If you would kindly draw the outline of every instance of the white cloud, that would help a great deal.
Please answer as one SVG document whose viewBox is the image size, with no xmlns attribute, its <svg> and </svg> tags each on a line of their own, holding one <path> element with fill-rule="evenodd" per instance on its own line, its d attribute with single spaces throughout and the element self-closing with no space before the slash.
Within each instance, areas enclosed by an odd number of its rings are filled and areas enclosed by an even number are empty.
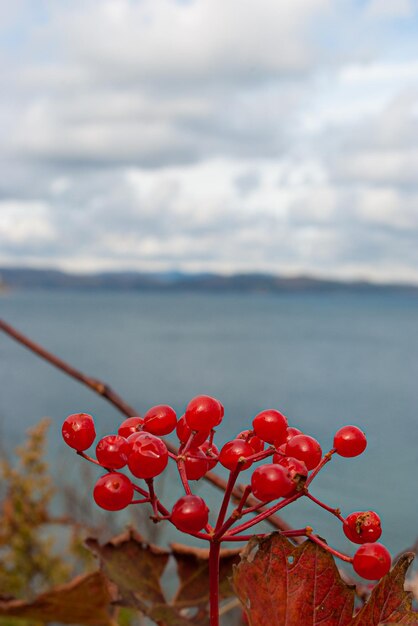
<svg viewBox="0 0 418 626">
<path fill-rule="evenodd" d="M 22 1 L 7 17 L 8 26 L 17 29 L 3 47 L 0 92 L 0 262 L 35 263 L 81 270 L 105 268 L 166 269 L 175 267 L 188 270 L 314 272 L 324 275 L 418 278 L 417 226 L 418 202 L 418 101 L 417 97 L 418 55 L 411 25 L 397 35 L 393 29 L 414 5 L 403 0 L 391 4 L 374 0 L 366 6 L 348 2 L 338 12 L 329 0 L 296 0 L 290 4 L 273 0 L 193 0 L 185 3 L 172 0 L 75 0 L 70 3 L 44 3 L 41 16 L 34 4 Z"/>
<path fill-rule="evenodd" d="M 295 0 L 291 3 L 262 0 L 256 3 L 239 0 L 201 0 L 197 2 L 179 3 L 172 0 L 145 0 L 138 2 L 104 0 L 103 2 L 74 2 L 64 16 L 61 11 L 55 11 L 54 26 L 61 39 L 83 65 L 87 64 L 93 77 L 120 82 L 134 79 L 154 82 L 164 80 L 170 83 L 181 79 L 202 82 L 210 80 L 256 80 L 267 75 L 305 70 L 312 65 L 313 47 L 309 40 L 310 20 L 330 6 L 328 0 Z"/>
<path fill-rule="evenodd" d="M 418 186 L 417 174 L 418 170 L 418 149 L 407 149 L 395 151 L 387 150 L 369 150 L 355 152 L 350 154 L 345 157 L 340 158 L 337 171 L 339 176 L 342 176 L 346 180 L 373 184 L 378 183 L 386 185 L 390 184 L 397 185 L 411 185 Z"/>
<path fill-rule="evenodd" d="M 382 18 L 386 19 L 397 18 L 407 18 L 412 16 L 417 10 L 417 3 L 413 0 L 371 0 L 366 7 L 366 16 L 370 18 Z"/>
<path fill-rule="evenodd" d="M 0 242 L 21 246 L 28 243 L 50 243 L 54 238 L 55 233 L 50 222 L 50 208 L 43 201 L 31 201 L 25 202 L 17 200 L 0 201 Z"/>
</svg>

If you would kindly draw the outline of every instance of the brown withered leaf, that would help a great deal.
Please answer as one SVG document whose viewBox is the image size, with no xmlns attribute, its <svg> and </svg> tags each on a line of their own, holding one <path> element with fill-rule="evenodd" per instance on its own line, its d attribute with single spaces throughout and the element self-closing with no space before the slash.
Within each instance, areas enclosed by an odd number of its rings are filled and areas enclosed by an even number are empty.
<svg viewBox="0 0 418 626">
<path fill-rule="evenodd" d="M 267 538 L 250 540 L 243 554 L 240 564 L 234 568 L 233 582 L 236 593 L 245 607 L 251 626 L 299 626 L 304 625 L 317 626 L 346 626 L 352 620 L 354 601 L 354 589 L 346 585 L 341 579 L 334 561 L 329 553 L 310 541 L 306 541 L 296 546 L 278 533 L 274 533 Z"/>
<path fill-rule="evenodd" d="M 405 580 L 406 573 L 414 558 L 414 553 L 407 553 L 402 555 L 391 572 L 380 581 L 374 588 L 368 601 L 362 608 L 350 624 L 350 626 L 376 626 L 398 624 L 405 624 L 411 626 L 418 626 L 418 612 L 413 610 L 412 605 L 412 594 L 404 590 Z"/>
<path fill-rule="evenodd" d="M 209 571 L 208 566 L 209 550 L 205 549 L 194 548 L 175 543 L 171 545 L 172 553 L 177 563 L 177 571 L 180 581 L 179 587 L 173 601 L 175 605 L 179 607 L 204 606 L 208 604 L 209 600 Z M 230 582 L 234 565 L 240 561 L 239 556 L 242 550 L 238 549 L 231 549 L 227 550 L 221 550 L 220 557 L 220 599 L 224 599 L 235 595 Z"/>
<path fill-rule="evenodd" d="M 235 591 L 246 609 L 251 626 L 299 626 L 304 623 L 313 626 L 387 626 L 394 624 L 405 624 L 409 626 L 418 626 L 418 613 L 412 609 L 412 595 L 404 590 L 406 572 L 413 559 L 413 553 L 403 555 L 389 574 L 376 585 L 369 600 L 354 617 L 354 589 L 342 580 L 332 557 L 327 551 L 308 540 L 296 547 L 276 532 L 266 538 L 251 540 L 242 556 L 240 564 L 234 568 L 233 580 Z"/>
<path fill-rule="evenodd" d="M 33 601 L 14 600 L 0 601 L 0 617 L 10 617 L 43 622 L 58 622 L 68 624 L 82 624 L 88 626 L 109 626 L 114 623 L 112 616 L 113 610 L 110 606 L 112 597 L 108 581 L 100 571 L 90 574 L 79 576 L 68 583 L 52 589 L 38 596 Z"/>
<path fill-rule="evenodd" d="M 141 535 L 131 529 L 101 546 L 96 539 L 88 539 L 85 544 L 99 557 L 103 572 L 117 588 L 118 594 L 117 604 L 137 609 L 160 626 L 189 626 L 199 623 L 193 619 L 183 616 L 179 609 L 167 603 L 161 585 L 161 577 L 165 569 L 171 553 L 145 542 Z"/>
<path fill-rule="evenodd" d="M 170 553 L 155 546 L 146 543 L 141 535 L 130 529 L 124 533 L 114 538 L 103 546 L 95 539 L 86 539 L 86 546 L 99 557 L 102 569 L 106 576 L 117 586 L 122 603 L 132 607 L 136 607 L 148 614 L 154 605 L 164 605 L 166 601 L 160 582 L 161 577 L 169 559 Z"/>
<path fill-rule="evenodd" d="M 199 619 L 191 616 L 182 616 L 180 612 L 175 607 L 168 604 L 163 605 L 155 605 L 148 615 L 155 622 L 164 626 L 209 626 L 209 622 L 206 614 L 203 615 L 203 619 Z"/>
</svg>

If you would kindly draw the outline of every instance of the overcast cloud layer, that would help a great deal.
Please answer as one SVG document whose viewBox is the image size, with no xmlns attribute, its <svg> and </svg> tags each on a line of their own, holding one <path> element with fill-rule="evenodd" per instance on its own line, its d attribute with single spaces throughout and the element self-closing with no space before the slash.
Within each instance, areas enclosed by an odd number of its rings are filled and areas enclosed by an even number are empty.
<svg viewBox="0 0 418 626">
<path fill-rule="evenodd" d="M 0 4 L 0 264 L 58 267 L 78 271 L 108 269 L 237 271 L 306 272 L 329 276 L 418 281 L 418 0 L 103 0 L 16 0 Z"/>
</svg>

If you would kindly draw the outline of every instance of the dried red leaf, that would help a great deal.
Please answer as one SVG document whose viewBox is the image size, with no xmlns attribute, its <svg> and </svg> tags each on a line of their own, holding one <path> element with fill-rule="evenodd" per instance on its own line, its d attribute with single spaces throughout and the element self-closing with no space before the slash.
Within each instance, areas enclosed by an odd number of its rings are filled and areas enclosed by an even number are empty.
<svg viewBox="0 0 418 626">
<path fill-rule="evenodd" d="M 410 553 L 401 557 L 391 572 L 376 585 L 369 600 L 357 615 L 353 616 L 354 606 L 354 589 L 342 580 L 332 557 L 327 551 L 308 540 L 296 547 L 277 532 L 264 539 L 252 539 L 242 555 L 241 563 L 234 568 L 233 582 L 235 590 L 246 610 L 251 626 L 299 626 L 307 624 L 311 626 L 380 626 L 392 624 L 406 624 L 410 626 L 418 626 L 418 613 L 412 609 L 412 598 L 409 592 L 404 591 L 405 574 L 414 556 Z"/>
<path fill-rule="evenodd" d="M 118 595 L 117 604 L 123 606 L 137 609 L 160 626 L 190 626 L 193 622 L 182 615 L 177 608 L 167 603 L 161 585 L 161 578 L 170 557 L 170 553 L 144 541 L 141 535 L 131 529 L 101 546 L 96 539 L 88 539 L 85 544 L 99 557 L 103 572 L 117 588 Z"/>
<path fill-rule="evenodd" d="M 209 601 L 209 571 L 208 566 L 209 550 L 194 548 L 180 544 L 171 544 L 172 553 L 177 563 L 177 570 L 180 581 L 180 585 L 173 601 L 177 607 L 206 606 Z M 219 588 L 220 592 L 220 599 L 224 599 L 235 595 L 230 582 L 233 570 L 233 566 L 239 562 L 240 549 L 231 549 L 227 550 L 221 550 L 220 559 L 220 584 Z"/>
<path fill-rule="evenodd" d="M 164 626 L 209 626 L 209 622 L 207 613 L 204 613 L 202 617 L 199 614 L 187 617 L 183 617 L 177 609 L 169 604 L 163 605 L 155 605 L 148 615 L 149 618 L 159 625 Z"/>
<path fill-rule="evenodd" d="M 413 553 L 406 553 L 400 558 L 395 566 L 390 573 L 381 580 L 374 588 L 368 601 L 350 624 L 350 626 L 376 626 L 394 624 L 405 624 L 411 626 L 418 626 L 418 613 L 412 609 L 412 594 L 404 590 L 405 580 L 406 573 L 414 557 Z"/>
<path fill-rule="evenodd" d="M 342 581 L 334 561 L 330 554 L 312 542 L 306 541 L 296 546 L 278 533 L 274 533 L 265 539 L 252 539 L 243 553 L 241 563 L 234 569 L 233 582 L 236 593 L 245 607 L 251 626 L 299 626 L 303 624 L 314 626 L 346 626 L 352 618 L 354 602 L 354 590 Z"/>
<path fill-rule="evenodd" d="M 112 598 L 107 578 L 100 572 L 79 576 L 68 583 L 55 588 L 38 596 L 32 601 L 14 600 L 0 601 L 0 616 L 17 618 L 34 621 L 45 622 L 58 622 L 68 624 L 82 624 L 88 626 L 109 626 L 114 623 L 112 616 L 113 609 L 109 608 Z"/>
<path fill-rule="evenodd" d="M 160 580 L 169 559 L 170 553 L 145 542 L 141 535 L 131 529 L 101 546 L 96 539 L 87 539 L 86 544 L 100 559 L 103 571 L 106 575 L 118 588 L 121 601 L 128 606 L 133 606 L 147 612 L 154 604 L 165 604 L 166 600 L 160 584 Z"/>
</svg>

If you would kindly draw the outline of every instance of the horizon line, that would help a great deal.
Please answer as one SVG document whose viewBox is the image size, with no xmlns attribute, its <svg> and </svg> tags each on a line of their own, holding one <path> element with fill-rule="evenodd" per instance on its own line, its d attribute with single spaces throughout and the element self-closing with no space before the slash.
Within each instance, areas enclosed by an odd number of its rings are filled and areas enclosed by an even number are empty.
<svg viewBox="0 0 418 626">
<path fill-rule="evenodd" d="M 238 277 L 262 277 L 275 278 L 283 280 L 305 280 L 330 283 L 336 283 L 349 286 L 355 284 L 386 287 L 407 287 L 418 288 L 418 281 L 398 278 L 382 280 L 372 277 L 353 275 L 349 277 L 307 271 L 293 272 L 277 272 L 257 269 L 251 270 L 222 271 L 204 270 L 187 270 L 175 268 L 160 270 L 139 269 L 135 268 L 125 269 L 92 269 L 78 270 L 63 268 L 58 265 L 53 266 L 37 265 L 18 265 L 0 264 L 0 282 L 2 272 L 14 271 L 39 272 L 51 272 L 81 278 L 108 275 L 123 275 L 152 276 L 178 275 L 182 277 L 200 277 L 208 276 L 231 279 Z"/>
</svg>

